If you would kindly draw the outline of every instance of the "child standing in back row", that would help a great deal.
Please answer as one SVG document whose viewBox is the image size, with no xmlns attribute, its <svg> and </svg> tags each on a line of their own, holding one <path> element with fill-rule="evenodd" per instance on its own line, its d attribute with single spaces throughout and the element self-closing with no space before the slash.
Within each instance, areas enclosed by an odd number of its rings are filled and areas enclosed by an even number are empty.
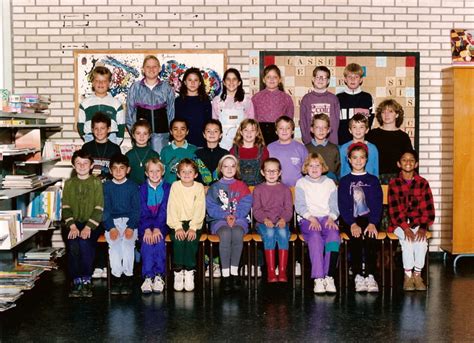
<svg viewBox="0 0 474 343">
<path fill-rule="evenodd" d="M 249 96 L 246 95 L 243 86 L 241 76 L 238 70 L 231 68 L 225 71 L 223 78 L 224 83 L 222 92 L 220 96 L 213 99 L 212 104 L 212 115 L 214 119 L 220 120 L 223 128 L 221 146 L 225 149 L 229 149 L 232 147 L 233 141 L 240 123 L 247 118 L 254 118 L 254 109 L 253 104 Z"/>
<path fill-rule="evenodd" d="M 262 133 L 258 122 L 253 119 L 244 119 L 241 123 L 237 132 L 232 149 L 230 150 L 230 154 L 234 155 L 239 160 L 241 179 L 249 186 L 254 186 L 262 182 L 262 178 L 260 171 L 263 162 L 269 157 L 269 152 L 265 146 Z"/>
<path fill-rule="evenodd" d="M 303 143 L 307 144 L 311 143 L 311 129 L 312 119 L 315 115 L 323 113 L 327 114 L 330 120 L 330 126 L 331 130 L 328 139 L 331 143 L 338 145 L 338 134 L 340 110 L 339 100 L 338 100 L 337 96 L 327 90 L 330 83 L 330 70 L 324 66 L 318 66 L 313 71 L 313 76 L 312 83 L 314 88 L 311 92 L 306 94 L 301 100 L 300 113 L 300 126 Z"/>
<path fill-rule="evenodd" d="M 259 122 L 263 135 L 265 144 L 268 145 L 278 139 L 276 132 L 275 122 L 280 116 L 285 115 L 291 118 L 294 118 L 294 105 L 291 97 L 285 93 L 281 79 L 281 72 L 277 65 L 272 64 L 265 67 L 263 73 L 263 82 L 265 86 L 265 89 L 255 94 L 252 98 L 255 114 L 254 118 Z"/>
<path fill-rule="evenodd" d="M 310 153 L 304 163 L 303 170 L 305 176 L 298 181 L 295 188 L 295 207 L 296 211 L 301 218 L 300 225 L 301 231 L 308 246 L 310 254 L 311 264 L 311 277 L 314 278 L 314 293 L 319 294 L 336 292 L 334 277 L 338 261 L 340 240 L 339 231 L 336 221 L 339 215 L 337 196 L 337 188 L 333 180 L 323 175 L 329 169 L 320 154 Z"/>
<path fill-rule="evenodd" d="M 271 283 L 279 281 L 282 282 L 287 282 L 286 268 L 288 259 L 288 251 L 290 234 L 289 229 L 289 223 L 293 215 L 293 201 L 291 191 L 289 187 L 279 181 L 282 173 L 280 161 L 275 158 L 269 158 L 264 162 L 261 172 L 265 179 L 265 182 L 256 186 L 253 192 L 253 203 L 252 207 L 254 217 L 257 222 L 257 231 L 261 236 L 263 241 L 267 266 L 267 281 Z M 276 246 L 278 242 L 278 278 L 275 273 L 275 266 Z"/>
<path fill-rule="evenodd" d="M 188 68 L 184 74 L 180 90 L 180 94 L 175 101 L 175 118 L 186 120 L 189 126 L 189 133 L 186 140 L 191 144 L 197 147 L 204 147 L 206 142 L 202 134 L 206 122 L 211 119 L 212 113 L 212 109 L 210 101 L 205 88 L 203 77 L 200 70 L 197 68 Z"/>
<path fill-rule="evenodd" d="M 340 106 L 340 117 L 338 133 L 338 144 L 341 145 L 346 143 L 352 139 L 349 132 L 349 120 L 357 113 L 363 113 L 366 117 L 368 121 L 367 129 L 371 129 L 374 118 L 373 109 L 373 100 L 371 94 L 368 93 L 361 90 L 361 86 L 363 82 L 364 70 L 358 63 L 351 63 L 346 66 L 344 70 L 344 81 L 346 86 L 344 92 L 337 94 Z"/>
</svg>

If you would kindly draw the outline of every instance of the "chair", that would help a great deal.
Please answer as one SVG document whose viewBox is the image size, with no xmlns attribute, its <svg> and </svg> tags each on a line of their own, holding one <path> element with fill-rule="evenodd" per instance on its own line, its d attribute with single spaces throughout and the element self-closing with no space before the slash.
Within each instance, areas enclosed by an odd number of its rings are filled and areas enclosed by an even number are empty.
<svg viewBox="0 0 474 343">
<path fill-rule="evenodd" d="M 213 267 L 213 248 L 214 244 L 220 243 L 219 236 L 214 234 L 208 234 L 207 239 L 209 242 L 209 266 L 210 286 L 211 294 L 213 291 L 214 286 Z M 244 246 L 247 250 L 247 286 L 250 290 L 251 279 L 250 266 L 250 251 L 251 253 L 250 244 L 252 241 L 252 234 L 245 234 L 243 238 Z"/>
<path fill-rule="evenodd" d="M 196 262 L 197 270 L 197 275 L 199 276 L 200 280 L 201 289 L 204 290 L 205 288 L 205 269 L 204 264 L 205 266 L 204 259 L 205 243 L 209 237 L 206 233 L 202 233 L 200 237 L 199 243 L 198 254 Z M 172 275 L 173 272 L 172 267 L 172 252 L 171 245 L 172 241 L 168 233 L 165 238 L 166 252 L 166 286 L 171 285 Z"/>
<path fill-rule="evenodd" d="M 106 249 L 107 276 L 107 286 L 108 292 L 110 292 L 111 286 L 111 275 L 110 260 L 108 256 L 108 249 Z M 107 244 L 107 242 L 104 234 L 101 234 L 98 238 L 97 243 L 100 244 Z"/>
</svg>

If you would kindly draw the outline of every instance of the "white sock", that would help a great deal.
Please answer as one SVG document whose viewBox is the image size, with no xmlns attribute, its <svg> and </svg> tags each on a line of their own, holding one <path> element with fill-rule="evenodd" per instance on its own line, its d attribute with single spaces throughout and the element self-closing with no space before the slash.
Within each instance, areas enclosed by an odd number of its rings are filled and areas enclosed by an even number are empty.
<svg viewBox="0 0 474 343">
<path fill-rule="evenodd" d="M 230 275 L 230 269 L 228 268 L 224 268 L 226 269 L 222 269 L 222 276 L 225 277 L 229 277 Z"/>
<path fill-rule="evenodd" d="M 409 276 L 407 277 L 412 277 L 412 271 L 410 270 L 405 270 L 405 275 Z"/>
<path fill-rule="evenodd" d="M 238 276 L 238 266 L 231 266 L 230 271 L 231 275 L 236 276 Z"/>
</svg>

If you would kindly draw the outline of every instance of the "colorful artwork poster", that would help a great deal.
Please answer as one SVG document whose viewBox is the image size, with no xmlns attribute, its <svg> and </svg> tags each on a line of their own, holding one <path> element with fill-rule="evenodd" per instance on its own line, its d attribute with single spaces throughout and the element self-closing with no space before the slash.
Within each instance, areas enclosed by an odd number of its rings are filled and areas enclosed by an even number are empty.
<svg viewBox="0 0 474 343">
<path fill-rule="evenodd" d="M 104 66 L 110 69 L 112 74 L 110 89 L 111 94 L 125 104 L 128 90 L 133 83 L 142 78 L 142 67 L 145 56 L 154 54 L 160 62 L 162 68 L 160 74 L 160 80 L 168 80 L 177 93 L 184 73 L 189 67 L 195 67 L 200 69 L 204 79 L 206 89 L 211 99 L 220 93 L 222 89 L 222 76 L 226 67 L 226 51 L 213 51 L 192 50 L 188 51 L 163 51 L 153 50 L 149 51 L 97 50 L 84 50 L 75 52 L 75 95 L 76 109 L 83 99 L 93 93 L 91 83 L 91 72 L 97 66 Z"/>
<path fill-rule="evenodd" d="M 474 30 L 458 29 L 452 29 L 450 35 L 452 58 L 452 64 L 474 64 L 474 40 L 473 33 L 474 35 Z"/>
<path fill-rule="evenodd" d="M 295 133 L 295 138 L 300 140 L 299 119 L 301 99 L 306 94 L 312 91 L 312 74 L 315 67 L 320 66 L 327 66 L 331 72 L 331 76 L 328 91 L 337 94 L 343 92 L 345 84 L 343 72 L 345 67 L 351 63 L 357 63 L 361 65 L 364 71 L 362 90 L 371 94 L 374 102 L 373 109 L 374 113 L 378 104 L 388 98 L 393 98 L 404 107 L 404 120 L 401 129 L 408 133 L 415 148 L 418 148 L 419 106 L 419 53 L 415 52 L 330 52 L 308 51 L 260 51 L 257 58 L 254 51 L 249 54 L 250 75 L 249 79 L 250 91 L 252 95 L 264 88 L 261 78 L 265 66 L 275 64 L 280 68 L 282 76 L 282 82 L 287 93 L 292 97 L 295 107 L 295 122 L 297 126 Z M 373 129 L 379 126 L 378 121 L 374 120 Z"/>
</svg>

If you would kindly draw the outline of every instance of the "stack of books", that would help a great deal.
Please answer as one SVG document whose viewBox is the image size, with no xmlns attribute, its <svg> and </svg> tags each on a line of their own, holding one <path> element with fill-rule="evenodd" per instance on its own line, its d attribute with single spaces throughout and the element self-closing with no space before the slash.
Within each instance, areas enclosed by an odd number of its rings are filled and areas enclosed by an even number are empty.
<svg viewBox="0 0 474 343">
<path fill-rule="evenodd" d="M 30 174 L 28 175 L 6 175 L 3 180 L 2 183 L 3 188 L 17 188 L 28 189 L 35 188 L 42 185 L 42 177 L 35 174 Z"/>
<path fill-rule="evenodd" d="M 0 313 L 14 307 L 15 307 L 15 301 L 23 295 L 23 291 L 33 288 L 35 282 L 43 271 L 43 269 L 39 268 L 24 266 L 18 266 L 11 263 L 0 263 Z"/>
<path fill-rule="evenodd" d="M 42 247 L 44 248 L 35 248 L 30 250 L 25 253 L 23 257 L 18 259 L 19 265 L 33 267 L 41 268 L 48 271 L 54 269 L 58 268 L 56 261 L 57 259 L 65 254 L 65 248 Z"/>
<path fill-rule="evenodd" d="M 24 217 L 22 222 L 24 231 L 33 230 L 48 230 L 51 226 L 51 222 L 50 218 L 46 215 L 42 216 L 32 217 Z"/>
</svg>

